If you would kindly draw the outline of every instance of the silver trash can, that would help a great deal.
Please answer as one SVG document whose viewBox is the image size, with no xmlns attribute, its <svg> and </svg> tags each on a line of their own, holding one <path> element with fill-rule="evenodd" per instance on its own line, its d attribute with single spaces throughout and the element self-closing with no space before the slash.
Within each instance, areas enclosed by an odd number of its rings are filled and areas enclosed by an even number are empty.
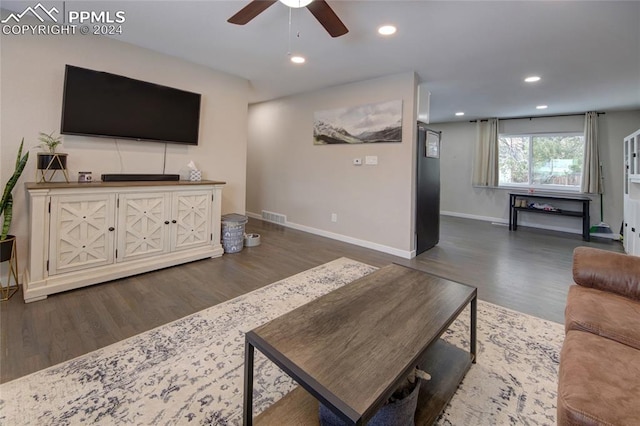
<svg viewBox="0 0 640 426">
<path fill-rule="evenodd" d="M 222 245 L 225 253 L 235 253 L 240 252 L 243 248 L 245 224 L 248 222 L 248 218 L 243 215 L 235 213 L 223 215 L 221 218 L 221 229 Z"/>
</svg>

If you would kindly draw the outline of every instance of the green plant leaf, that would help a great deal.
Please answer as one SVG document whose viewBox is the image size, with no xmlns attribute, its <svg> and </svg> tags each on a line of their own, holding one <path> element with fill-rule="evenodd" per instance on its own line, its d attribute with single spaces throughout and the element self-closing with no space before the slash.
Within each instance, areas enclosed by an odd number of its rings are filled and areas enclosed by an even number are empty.
<svg viewBox="0 0 640 426">
<path fill-rule="evenodd" d="M 24 142 L 24 138 L 22 138 L 22 140 L 19 149 L 16 159 L 15 169 L 17 169 L 19 165 L 20 160 L 22 155 L 23 146 Z"/>
<path fill-rule="evenodd" d="M 40 136 L 38 139 L 41 141 L 41 145 L 44 149 L 45 146 L 51 154 L 55 153 L 56 147 L 63 142 L 61 142 L 61 136 L 53 137 L 53 132 L 47 134 L 43 132 L 39 132 Z"/>
<path fill-rule="evenodd" d="M 3 219 L 4 217 L 2 229 L 0 236 L 0 240 L 5 240 L 8 234 L 12 218 L 12 209 L 13 201 L 12 196 L 13 195 L 9 194 L 4 207 L 3 212 Z"/>
<path fill-rule="evenodd" d="M 24 139 L 23 138 L 19 148 L 16 163 L 16 167 L 12 175 L 5 186 L 2 197 L 0 200 L 0 213 L 3 217 L 2 233 L 0 235 L 0 239 L 2 240 L 6 239 L 12 219 L 12 209 L 13 201 L 11 193 L 15 186 L 27 163 L 29 156 L 28 150 L 25 155 L 21 157 L 23 149 Z"/>
</svg>

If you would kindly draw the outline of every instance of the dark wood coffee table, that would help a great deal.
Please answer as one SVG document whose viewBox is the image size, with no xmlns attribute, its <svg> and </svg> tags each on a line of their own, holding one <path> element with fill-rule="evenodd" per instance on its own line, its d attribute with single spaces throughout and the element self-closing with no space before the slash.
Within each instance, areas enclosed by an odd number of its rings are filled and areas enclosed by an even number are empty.
<svg viewBox="0 0 640 426">
<path fill-rule="evenodd" d="M 363 425 L 373 416 L 414 367 L 418 365 L 432 375 L 432 380 L 422 384 L 416 417 L 416 424 L 431 424 L 444 408 L 475 359 L 476 349 L 476 310 L 477 292 L 475 288 L 436 277 L 417 270 L 397 265 L 390 265 L 340 288 L 246 333 L 245 362 L 244 425 L 253 425 L 253 376 L 254 348 L 258 349 L 301 386 L 270 407 L 256 419 L 256 424 L 318 424 L 318 400 L 349 424 Z M 439 338 L 469 302 L 471 306 L 470 343 L 468 352 L 444 342 Z"/>
</svg>

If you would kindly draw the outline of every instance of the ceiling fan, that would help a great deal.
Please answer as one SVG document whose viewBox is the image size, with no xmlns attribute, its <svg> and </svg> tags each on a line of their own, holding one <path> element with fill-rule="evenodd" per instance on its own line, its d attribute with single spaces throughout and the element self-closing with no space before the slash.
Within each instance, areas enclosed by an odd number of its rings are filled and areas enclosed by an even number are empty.
<svg viewBox="0 0 640 426">
<path fill-rule="evenodd" d="M 229 23 L 240 25 L 245 25 L 269 7 L 279 1 L 290 7 L 306 7 L 314 16 L 332 37 L 339 37 L 349 32 L 346 27 L 325 0 L 253 0 L 228 20 Z"/>
</svg>

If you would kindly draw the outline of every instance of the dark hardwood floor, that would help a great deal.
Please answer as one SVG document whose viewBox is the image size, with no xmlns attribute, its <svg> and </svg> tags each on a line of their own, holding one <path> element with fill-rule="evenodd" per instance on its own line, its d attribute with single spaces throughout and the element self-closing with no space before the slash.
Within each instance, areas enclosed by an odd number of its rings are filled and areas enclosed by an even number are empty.
<svg viewBox="0 0 640 426">
<path fill-rule="evenodd" d="M 620 242 L 601 239 L 588 242 L 583 241 L 581 235 L 518 227 L 518 231 L 510 232 L 507 227 L 479 221 L 448 217 L 443 217 L 441 223 L 441 239 L 437 246 L 410 261 L 400 262 L 442 277 L 478 287 L 478 298 L 501 306 L 560 323 L 564 323 L 564 309 L 569 286 L 573 283 L 572 274 L 572 253 L 577 246 L 588 246 L 618 252 L 624 252 Z"/>
<path fill-rule="evenodd" d="M 401 258 L 257 220 L 250 220 L 245 231 L 261 234 L 262 245 L 214 259 L 209 259 L 54 295 L 42 301 L 25 304 L 20 291 L 7 302 L 0 303 L 0 382 L 5 382 L 78 356 L 201 310 L 313 267 L 343 256 L 379 267 L 394 262 L 424 270 L 439 276 L 478 287 L 479 299 L 561 323 L 566 295 L 571 282 L 571 258 L 574 247 L 585 245 L 616 251 L 623 251 L 618 242 L 583 242 L 579 235 L 556 233 L 519 227 L 518 232 L 509 232 L 506 227 L 473 220 L 443 217 L 441 221 L 441 237 L 438 246 L 411 260 Z"/>
</svg>

